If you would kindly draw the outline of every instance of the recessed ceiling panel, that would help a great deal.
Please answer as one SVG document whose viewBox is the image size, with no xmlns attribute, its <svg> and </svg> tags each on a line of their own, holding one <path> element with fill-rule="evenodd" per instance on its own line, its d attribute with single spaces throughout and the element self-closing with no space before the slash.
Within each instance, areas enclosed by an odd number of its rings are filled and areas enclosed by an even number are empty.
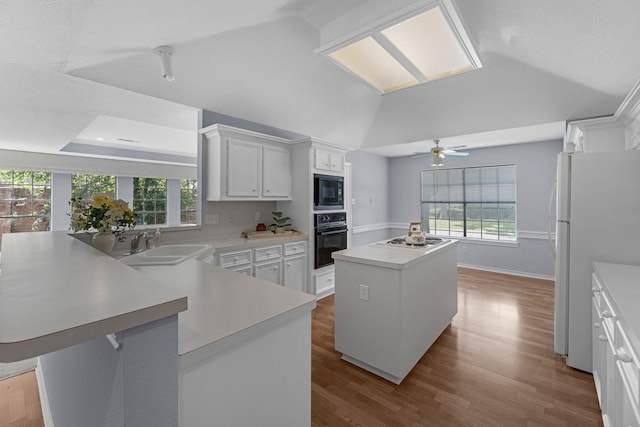
<svg viewBox="0 0 640 427">
<path fill-rule="evenodd" d="M 418 80 L 410 73 L 398 62 L 381 46 L 371 37 L 365 38 L 334 51 L 328 54 L 331 58 L 375 87 L 382 92 L 388 92 L 413 85 L 418 84 Z"/>
<path fill-rule="evenodd" d="M 473 69 L 473 66 L 444 15 L 439 7 L 435 7 L 380 32 L 419 69 L 428 80 L 444 77 Z"/>
</svg>

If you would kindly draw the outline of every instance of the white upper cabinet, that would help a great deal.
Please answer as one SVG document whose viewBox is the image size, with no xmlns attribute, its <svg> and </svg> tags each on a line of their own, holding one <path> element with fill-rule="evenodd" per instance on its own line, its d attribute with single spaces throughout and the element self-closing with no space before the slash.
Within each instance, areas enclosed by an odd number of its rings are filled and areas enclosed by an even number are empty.
<svg viewBox="0 0 640 427">
<path fill-rule="evenodd" d="M 331 172 L 340 173 L 340 174 L 344 173 L 344 166 L 345 158 L 344 153 L 336 152 L 323 149 L 316 148 L 314 151 L 314 168 L 319 171 Z"/>
<path fill-rule="evenodd" d="M 221 125 L 214 125 L 201 130 L 206 136 L 203 152 L 206 160 L 203 164 L 205 177 L 207 182 L 206 197 L 208 201 L 233 200 L 291 200 L 292 173 L 289 140 Z"/>
<path fill-rule="evenodd" d="M 262 196 L 268 198 L 291 198 L 292 175 L 291 166 L 291 157 L 289 149 L 268 146 L 264 146 L 262 152 L 262 169 L 263 177 Z"/>
<path fill-rule="evenodd" d="M 261 157 L 262 146 L 261 145 L 237 139 L 228 138 L 226 141 L 227 161 L 227 180 L 226 195 L 229 197 L 239 197 L 258 198 L 261 193 L 261 170 L 262 166 Z"/>
</svg>

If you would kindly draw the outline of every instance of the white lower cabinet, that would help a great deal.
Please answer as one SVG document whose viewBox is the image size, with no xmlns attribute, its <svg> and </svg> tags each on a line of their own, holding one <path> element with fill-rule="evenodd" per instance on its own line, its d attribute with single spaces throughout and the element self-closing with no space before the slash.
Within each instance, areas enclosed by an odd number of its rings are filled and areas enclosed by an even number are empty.
<svg viewBox="0 0 640 427">
<path fill-rule="evenodd" d="M 302 256 L 289 257 L 284 260 L 284 281 L 283 283 L 285 287 L 305 292 L 306 290 L 307 264 L 305 255 L 300 255 Z"/>
<path fill-rule="evenodd" d="M 282 265 L 281 259 L 276 261 L 272 261 L 259 264 L 256 264 L 254 268 L 255 270 L 255 277 L 274 283 L 278 284 L 282 284 L 281 263 Z"/>
<path fill-rule="evenodd" d="M 603 424 L 608 427 L 640 427 L 640 364 L 637 334 L 640 330 L 633 322 L 637 320 L 635 303 L 640 293 L 633 288 L 637 288 L 636 279 L 626 281 L 620 279 L 632 276 L 620 274 L 628 271 L 627 266 L 594 262 L 594 272 L 592 282 L 593 297 L 592 302 L 592 341 L 594 382 L 602 412 Z M 640 267 L 632 267 L 638 270 L 630 270 L 640 275 Z M 630 302 L 631 306 L 625 306 Z"/>
<path fill-rule="evenodd" d="M 218 266 L 274 283 L 303 292 L 307 291 L 306 281 L 307 275 L 307 269 L 306 240 L 281 244 L 272 244 L 239 251 L 218 252 L 215 256 Z"/>
</svg>

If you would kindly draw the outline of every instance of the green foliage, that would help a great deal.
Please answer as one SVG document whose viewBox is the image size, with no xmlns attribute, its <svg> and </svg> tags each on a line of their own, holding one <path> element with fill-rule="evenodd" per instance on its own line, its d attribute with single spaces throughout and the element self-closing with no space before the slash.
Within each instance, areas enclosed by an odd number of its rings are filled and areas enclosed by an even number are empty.
<svg viewBox="0 0 640 427">
<path fill-rule="evenodd" d="M 272 217 L 274 221 L 274 224 L 271 224 L 279 227 L 290 226 L 291 224 L 287 222 L 291 219 L 288 217 L 283 216 L 283 213 L 279 211 L 274 211 L 276 212 L 272 212 Z"/>
</svg>

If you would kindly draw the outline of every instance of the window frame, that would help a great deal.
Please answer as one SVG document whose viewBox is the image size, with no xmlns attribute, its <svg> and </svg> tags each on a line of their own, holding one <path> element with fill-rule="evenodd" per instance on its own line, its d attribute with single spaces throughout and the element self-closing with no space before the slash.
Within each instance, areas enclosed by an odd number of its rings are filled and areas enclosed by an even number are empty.
<svg viewBox="0 0 640 427">
<path fill-rule="evenodd" d="M 517 190 L 516 173 L 517 169 L 515 164 L 477 166 L 458 168 L 436 169 L 426 169 L 420 171 L 420 195 L 421 217 L 423 228 L 429 234 L 496 244 L 512 244 L 518 242 L 517 211 Z M 446 218 L 439 221 L 446 221 L 447 226 L 440 228 L 438 224 L 438 215 L 432 215 L 432 212 L 442 212 L 442 207 L 446 207 Z M 483 176 L 495 169 L 495 181 L 483 181 Z M 461 215 L 451 215 L 452 205 L 461 205 Z M 451 182 L 452 173 L 460 172 L 459 182 Z M 477 172 L 477 178 L 475 182 L 470 181 L 470 172 Z M 503 182 L 500 177 L 501 170 L 509 174 Z M 444 174 L 446 178 L 444 186 L 437 177 Z M 461 223 L 461 227 L 452 230 L 452 222 Z M 485 216 L 485 210 L 496 210 L 493 215 Z M 452 188 L 457 189 L 458 196 L 452 198 Z M 470 222 L 478 223 L 478 227 L 470 228 Z M 491 192 L 495 195 L 493 199 L 484 196 Z M 490 231 L 492 224 L 497 227 L 495 233 Z M 431 182 L 426 182 L 427 174 L 431 174 Z M 472 197 L 473 186 L 475 189 L 475 197 Z M 446 195 L 441 195 L 442 190 L 446 191 Z M 500 199 L 508 193 L 508 198 Z M 478 215 L 471 215 L 474 211 Z"/>
</svg>

